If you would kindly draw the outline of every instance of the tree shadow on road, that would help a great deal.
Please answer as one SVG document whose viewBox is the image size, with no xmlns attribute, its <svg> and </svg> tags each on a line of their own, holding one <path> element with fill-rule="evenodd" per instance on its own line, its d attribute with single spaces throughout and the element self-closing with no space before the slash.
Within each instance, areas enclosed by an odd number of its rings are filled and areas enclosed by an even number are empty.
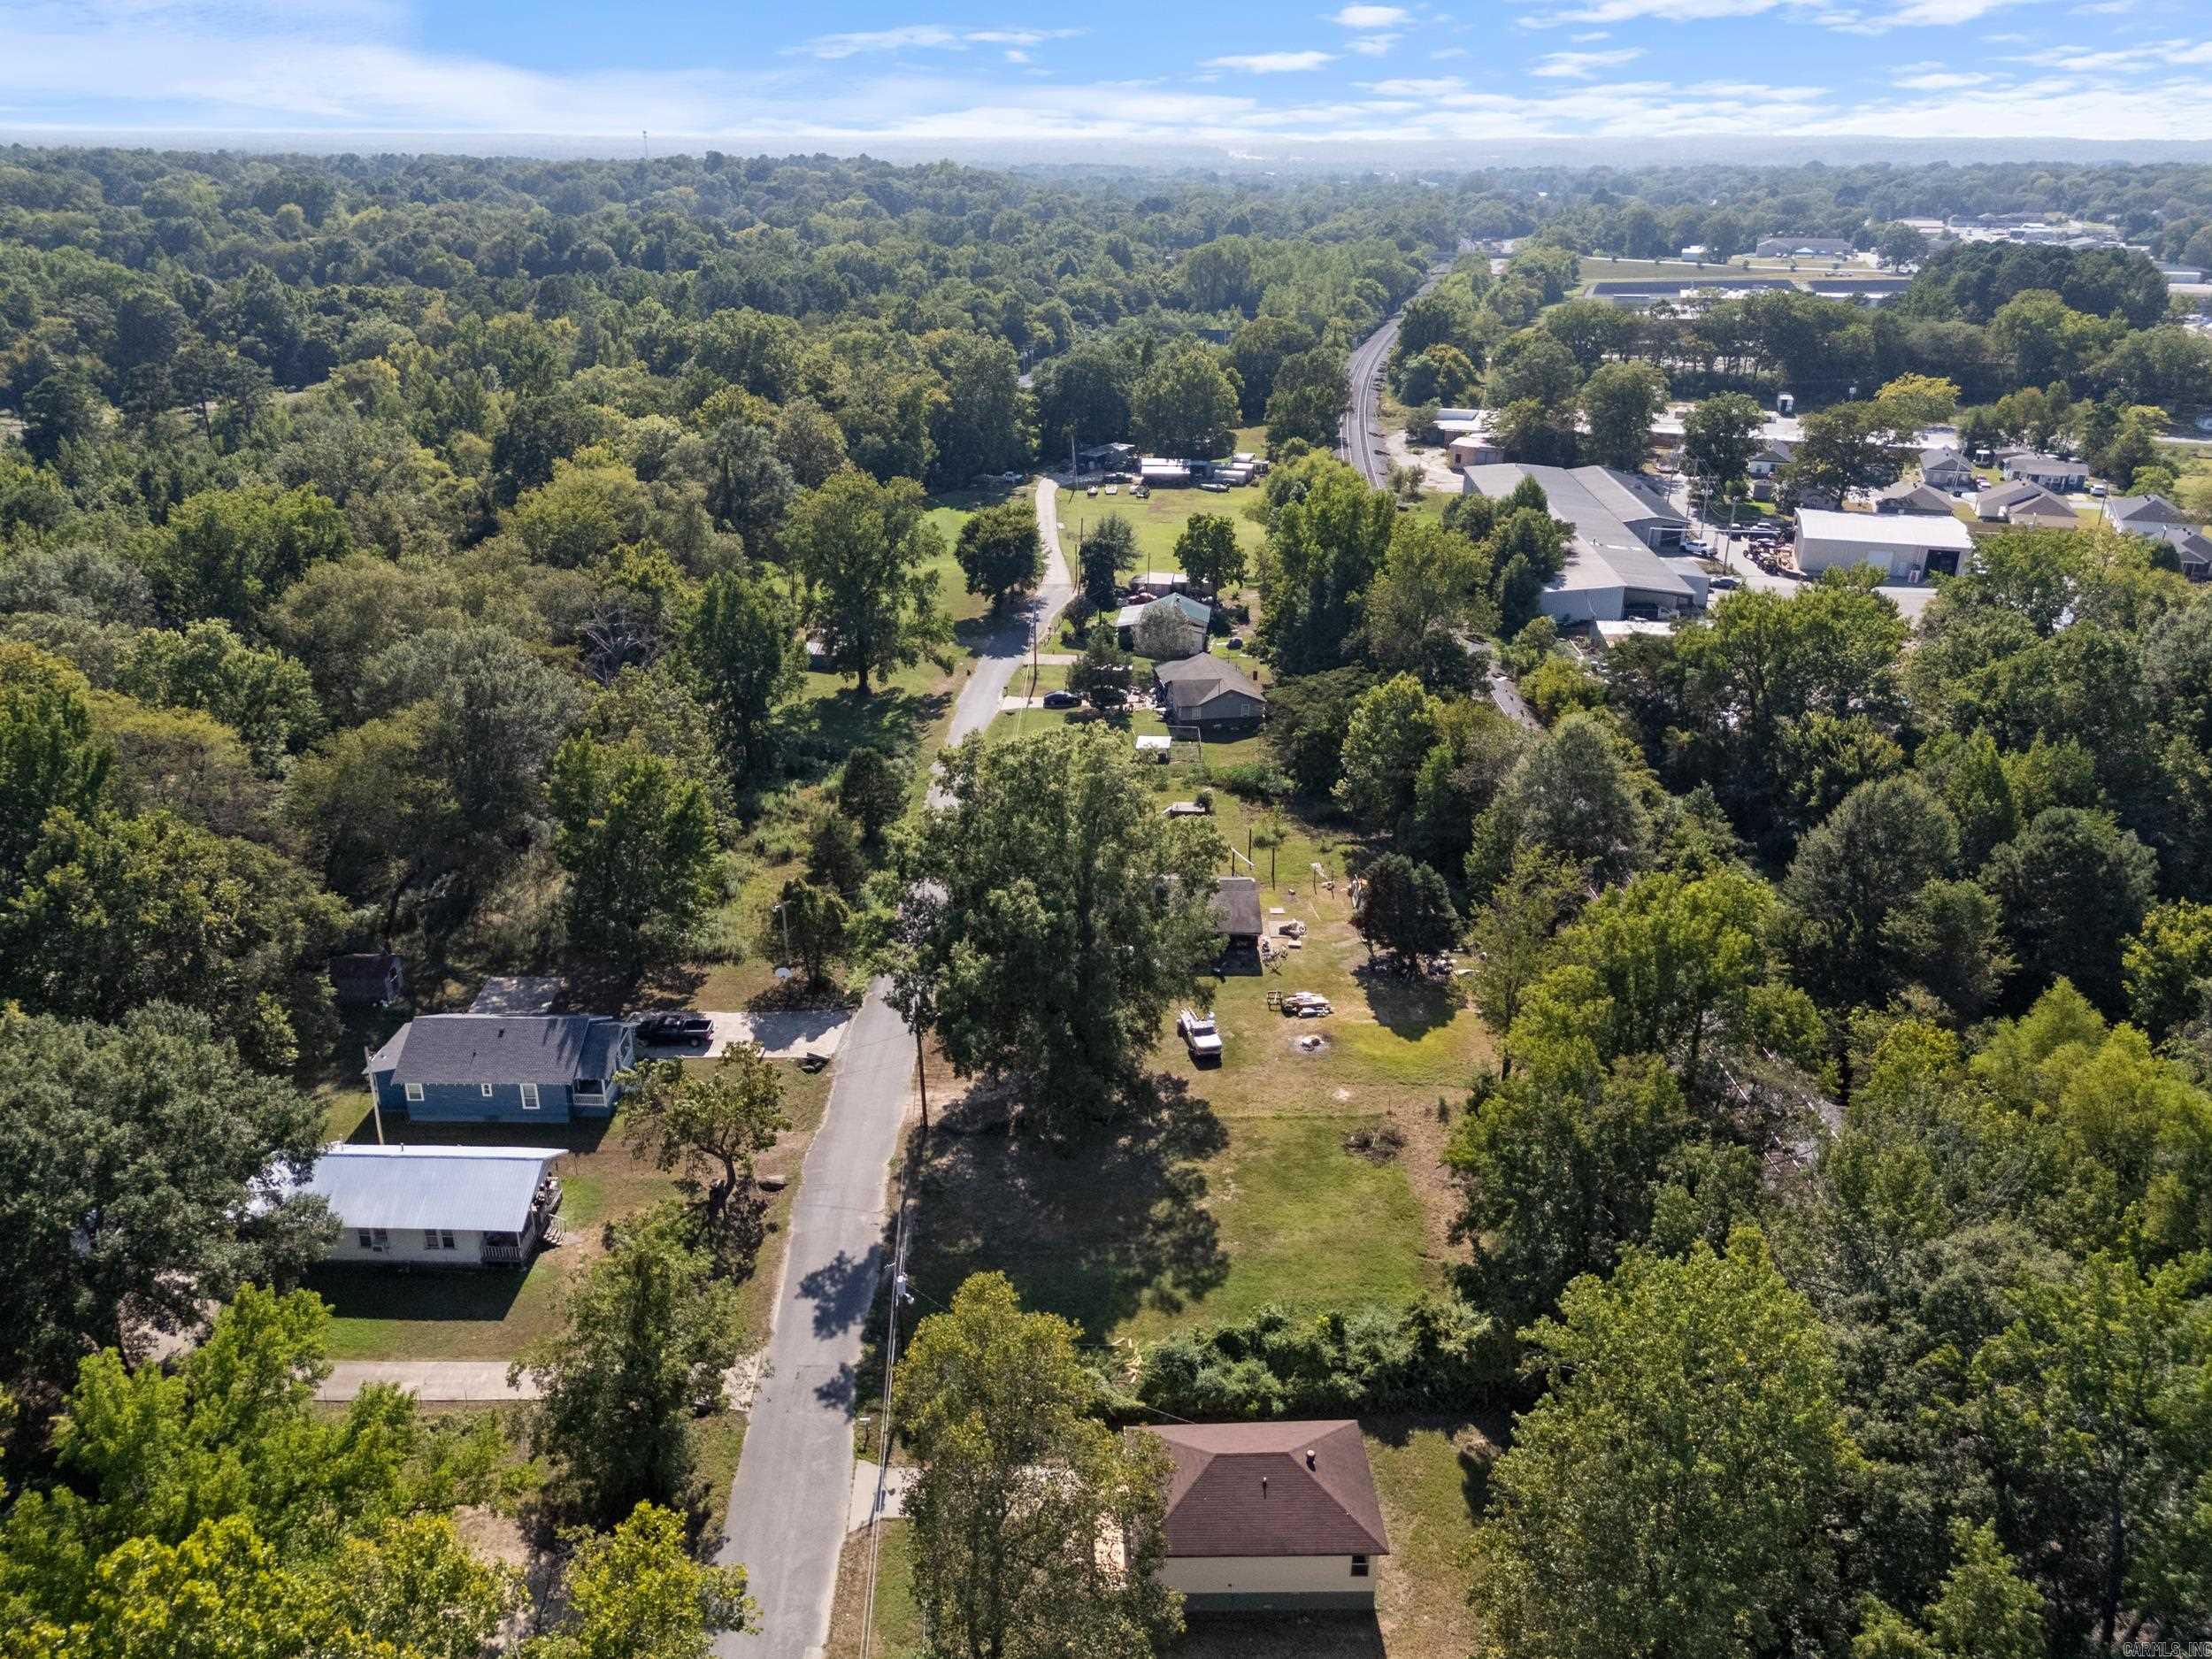
<svg viewBox="0 0 2212 1659">
<path fill-rule="evenodd" d="M 880 1248 L 872 1248 L 858 1259 L 841 1250 L 829 1262 L 805 1273 L 798 1282 L 799 1295 L 812 1304 L 812 1322 L 816 1336 L 826 1339 L 849 1330 L 867 1317 L 882 1275 L 885 1255 Z"/>
<path fill-rule="evenodd" d="M 1144 1309 L 1175 1310 L 1221 1286 L 1228 1271 L 1201 1164 L 1225 1149 L 1227 1134 L 1205 1100 L 1190 1093 L 1188 1079 L 1160 1076 L 1131 1116 L 1085 1137 L 1057 1141 L 1006 1133 L 1004 1120 L 954 1116 L 921 1152 L 917 1189 L 918 1225 L 910 1259 L 910 1275 L 927 1310 L 949 1302 L 959 1284 L 973 1272 L 998 1270 L 1011 1279 L 1026 1308 L 1058 1313 L 1079 1325 L 1093 1340 L 1105 1340 L 1118 1325 Z"/>
</svg>

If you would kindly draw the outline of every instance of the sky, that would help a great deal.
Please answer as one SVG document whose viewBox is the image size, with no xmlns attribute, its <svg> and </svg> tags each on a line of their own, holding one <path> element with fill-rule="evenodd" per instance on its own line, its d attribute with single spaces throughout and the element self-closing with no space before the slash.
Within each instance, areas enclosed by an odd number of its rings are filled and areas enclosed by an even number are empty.
<svg viewBox="0 0 2212 1659">
<path fill-rule="evenodd" d="M 2204 140 L 2212 139 L 2212 4 L 2193 0 L 1476 0 L 1444 4 L 1164 4 L 1156 0 L 1054 9 L 982 0 L 962 11 L 879 0 L 620 5 L 487 0 L 464 4 L 385 0 L 0 0 L 0 128 L 19 134 L 534 134 L 580 139 L 653 133 L 656 144 L 853 151 L 874 144 L 1060 143 L 1082 159 L 1114 160 L 1113 145 L 1204 145 L 1249 160 L 1323 154 L 1333 142 L 1502 144 L 1531 140 Z"/>
</svg>

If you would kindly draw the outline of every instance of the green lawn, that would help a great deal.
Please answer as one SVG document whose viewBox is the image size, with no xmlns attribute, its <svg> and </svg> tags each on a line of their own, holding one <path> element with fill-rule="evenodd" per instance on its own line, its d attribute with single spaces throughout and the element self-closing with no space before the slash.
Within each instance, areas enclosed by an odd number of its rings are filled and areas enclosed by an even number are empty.
<svg viewBox="0 0 2212 1659">
<path fill-rule="evenodd" d="M 1452 1110 L 1490 1047 L 1486 1032 L 1448 988 L 1356 973 L 1367 953 L 1350 927 L 1342 882 L 1348 844 L 1327 828 L 1286 818 L 1290 839 L 1272 854 L 1253 843 L 1263 906 L 1307 923 L 1306 944 L 1268 968 L 1203 982 L 1225 1037 L 1224 1064 L 1197 1070 L 1167 1029 L 1154 1056 L 1163 1083 L 1156 1110 L 1109 1135 L 1057 1148 L 995 1133 L 935 1136 L 921 1187 L 913 1279 L 924 1296 L 941 1304 L 969 1273 L 995 1267 L 1012 1278 L 1027 1302 L 1075 1319 L 1091 1341 L 1152 1340 L 1182 1328 L 1241 1317 L 1271 1301 L 1306 1309 L 1405 1296 L 1443 1285 L 1459 1253 L 1448 1236 L 1453 1201 L 1438 1162 Z M 1266 1005 L 1269 991 L 1319 990 L 1337 1010 L 1321 1021 L 1289 1021 Z M 1216 789 L 1216 823 L 1226 845 L 1241 853 L 1256 815 L 1234 796 Z M 1374 1163 L 1344 1149 L 1348 1134 L 1387 1125 L 1404 1138 L 1398 1156 Z M 1206 787 L 1194 762 L 1179 759 L 1153 773 L 1162 805 Z M 1262 753 L 1260 740 L 1207 748 L 1215 765 Z M 1064 715 L 1033 710 L 1001 718 L 994 731 L 1015 733 Z M 1317 863 L 1336 890 L 1317 890 L 1311 873 Z M 1325 1037 L 1320 1052 L 1301 1050 L 1299 1037 Z"/>
<path fill-rule="evenodd" d="M 1062 544 L 1071 561 L 1075 561 L 1081 534 L 1109 514 L 1117 514 L 1130 523 L 1137 539 L 1138 571 L 1179 572 L 1183 568 L 1172 555 L 1175 544 L 1190 518 L 1202 512 L 1228 518 L 1237 526 L 1239 539 L 1249 556 L 1256 558 L 1264 538 L 1259 526 L 1245 517 L 1247 508 L 1263 500 L 1263 488 L 1254 484 L 1216 494 L 1192 488 L 1155 489 L 1144 500 L 1131 496 L 1125 485 L 1117 496 L 1087 496 L 1079 489 L 1063 490 L 1059 503 L 1060 521 L 1064 527 Z"/>
<path fill-rule="evenodd" d="M 874 1624 L 866 1659 L 919 1659 L 926 1650 L 921 1617 L 912 1595 L 911 1530 L 909 1522 L 893 1518 L 879 1524 Z M 826 1659 L 860 1659 L 871 1535 L 864 1531 L 849 1535 L 841 1559 L 833 1622 L 824 1653 Z"/>
</svg>

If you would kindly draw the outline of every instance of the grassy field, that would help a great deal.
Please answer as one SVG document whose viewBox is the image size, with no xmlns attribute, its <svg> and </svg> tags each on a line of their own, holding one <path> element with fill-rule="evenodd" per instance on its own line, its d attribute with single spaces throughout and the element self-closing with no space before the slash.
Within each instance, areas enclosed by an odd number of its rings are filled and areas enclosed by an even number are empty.
<svg viewBox="0 0 2212 1659">
<path fill-rule="evenodd" d="M 1892 275 L 1852 260 L 1804 258 L 1800 260 L 1740 258 L 1724 265 L 1672 260 L 1620 259 L 1585 255 L 1578 261 L 1579 278 L 1584 284 L 1604 280 L 1678 280 L 1708 282 L 1729 277 L 1863 278 Z"/>
<path fill-rule="evenodd" d="M 1130 496 L 1125 485 L 1118 495 L 1089 497 L 1080 490 L 1063 490 L 1059 503 L 1060 520 L 1064 527 L 1063 544 L 1071 563 L 1076 559 L 1079 536 L 1109 514 L 1118 514 L 1130 523 L 1135 534 L 1140 573 L 1147 570 L 1172 572 L 1183 569 L 1173 555 L 1174 545 L 1190 518 L 1202 512 L 1227 517 L 1237 526 L 1240 541 L 1250 557 L 1256 557 L 1263 539 L 1260 526 L 1245 517 L 1246 509 L 1264 498 L 1260 486 L 1239 487 L 1217 495 L 1193 488 L 1155 489 L 1144 500 Z"/>
<path fill-rule="evenodd" d="M 1219 1616 L 1194 1618 L 1184 1640 L 1170 1651 L 1174 1659 L 1458 1659 L 1472 1648 L 1476 1626 L 1465 1600 L 1471 1577 L 1472 1528 L 1483 1502 L 1494 1444 L 1480 1425 L 1431 1418 L 1378 1418 L 1362 1424 L 1393 1551 L 1377 1563 L 1375 1613 L 1276 1617 Z M 872 1659 L 917 1659 L 925 1650 L 919 1617 L 912 1598 L 911 1534 L 907 1522 L 893 1520 L 882 1525 Z M 859 1659 L 868 1534 L 849 1538 L 841 1562 L 836 1605 L 826 1654 L 829 1659 Z"/>
<path fill-rule="evenodd" d="M 937 1135 L 922 1171 L 913 1281 L 927 1302 L 943 1303 L 969 1272 L 994 1267 L 1012 1277 L 1027 1303 L 1073 1318 L 1094 1344 L 1146 1342 L 1192 1325 L 1241 1317 L 1271 1301 L 1305 1309 L 1406 1295 L 1441 1285 L 1456 1254 L 1448 1239 L 1450 1200 L 1436 1163 L 1453 1107 L 1489 1048 L 1480 1021 L 1447 987 L 1368 976 L 1342 893 L 1345 844 L 1324 828 L 1286 818 L 1289 841 L 1273 853 L 1254 847 L 1271 929 L 1293 917 L 1307 923 L 1306 944 L 1263 971 L 1236 972 L 1205 983 L 1225 1039 L 1223 1064 L 1197 1070 L 1167 1030 L 1157 1050 L 1157 1108 L 1105 1142 L 1055 1148 L 998 1133 Z M 1320 990 L 1338 1010 L 1322 1021 L 1288 1021 L 1266 1006 L 1269 991 Z M 1207 782 L 1194 761 L 1179 759 L 1154 777 L 1161 802 L 1191 796 Z M 1215 820 L 1227 844 L 1241 853 L 1253 817 L 1242 802 L 1217 791 Z M 1373 1163 L 1345 1148 L 1353 1131 L 1388 1126 L 1403 1138 L 1398 1155 Z M 1067 718 L 1054 710 L 1002 715 L 993 732 L 1015 733 Z M 1260 740 L 1206 747 L 1213 767 L 1262 756 Z M 1159 724 L 1148 710 L 1127 722 L 1133 733 Z M 1301 1050 L 1297 1039 L 1316 1033 L 1326 1041 L 1317 1053 Z M 1317 863 L 1335 890 L 1316 888 Z"/>
</svg>

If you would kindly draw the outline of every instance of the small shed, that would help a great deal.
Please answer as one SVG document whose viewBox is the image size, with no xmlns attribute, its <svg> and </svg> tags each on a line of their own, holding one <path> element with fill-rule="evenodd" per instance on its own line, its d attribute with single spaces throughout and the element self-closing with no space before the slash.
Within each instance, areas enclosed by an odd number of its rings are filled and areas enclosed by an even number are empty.
<svg viewBox="0 0 2212 1659">
<path fill-rule="evenodd" d="M 372 951 L 339 956 L 331 960 L 328 971 L 338 1006 L 355 1009 L 387 1007 L 403 1001 L 406 994 L 405 959 L 395 952 Z"/>
<path fill-rule="evenodd" d="M 1263 929 L 1257 878 L 1247 876 L 1225 876 L 1218 879 L 1210 905 L 1218 930 L 1228 949 L 1256 949 Z"/>
</svg>

